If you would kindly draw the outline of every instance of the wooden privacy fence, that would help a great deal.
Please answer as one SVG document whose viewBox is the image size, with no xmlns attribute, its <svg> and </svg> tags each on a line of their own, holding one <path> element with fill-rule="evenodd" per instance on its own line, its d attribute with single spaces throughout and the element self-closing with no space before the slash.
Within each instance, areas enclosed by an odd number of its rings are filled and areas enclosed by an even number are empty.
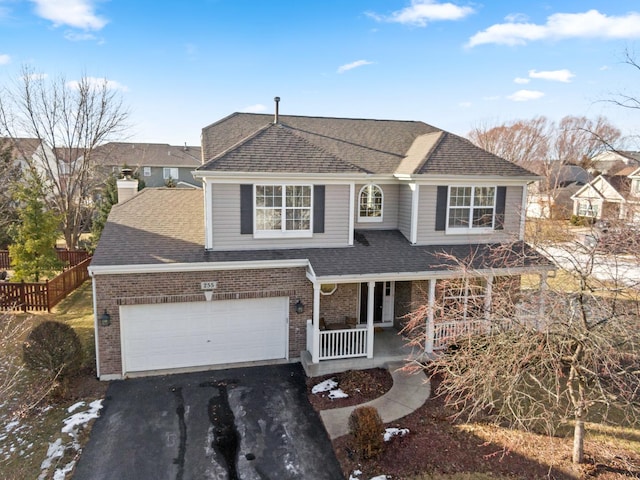
<svg viewBox="0 0 640 480">
<path fill-rule="evenodd" d="M 71 267 L 77 265 L 88 258 L 90 258 L 90 254 L 84 250 L 69 250 L 55 249 L 59 260 L 66 263 Z M 9 270 L 11 264 L 8 250 L 0 250 L 0 270 Z"/>
<path fill-rule="evenodd" d="M 91 261 L 89 257 L 50 280 L 42 283 L 22 283 L 0 282 L 0 311 L 20 310 L 25 311 L 49 311 L 57 304 L 89 278 L 88 267 Z"/>
</svg>

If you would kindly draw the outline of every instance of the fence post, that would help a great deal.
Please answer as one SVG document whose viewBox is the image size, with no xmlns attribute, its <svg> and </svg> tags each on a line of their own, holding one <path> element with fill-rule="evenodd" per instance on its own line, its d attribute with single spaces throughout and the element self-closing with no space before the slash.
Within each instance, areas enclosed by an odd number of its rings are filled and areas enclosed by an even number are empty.
<svg viewBox="0 0 640 480">
<path fill-rule="evenodd" d="M 49 285 L 49 281 L 48 278 L 45 282 L 46 296 L 47 308 L 47 310 L 50 314 L 51 310 L 50 289 Z"/>
<path fill-rule="evenodd" d="M 23 279 L 20 284 L 20 298 L 21 308 L 23 312 L 27 312 L 26 298 L 25 291 L 25 283 Z"/>
</svg>

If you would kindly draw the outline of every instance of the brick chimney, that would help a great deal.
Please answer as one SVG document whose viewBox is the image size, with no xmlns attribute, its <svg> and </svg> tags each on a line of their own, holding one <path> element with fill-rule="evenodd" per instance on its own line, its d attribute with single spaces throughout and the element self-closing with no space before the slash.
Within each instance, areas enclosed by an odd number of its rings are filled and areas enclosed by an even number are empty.
<svg viewBox="0 0 640 480">
<path fill-rule="evenodd" d="M 138 190 L 138 181 L 132 177 L 133 170 L 126 168 L 121 171 L 123 178 L 117 180 L 118 203 L 122 203 L 132 198 L 137 194 Z"/>
</svg>

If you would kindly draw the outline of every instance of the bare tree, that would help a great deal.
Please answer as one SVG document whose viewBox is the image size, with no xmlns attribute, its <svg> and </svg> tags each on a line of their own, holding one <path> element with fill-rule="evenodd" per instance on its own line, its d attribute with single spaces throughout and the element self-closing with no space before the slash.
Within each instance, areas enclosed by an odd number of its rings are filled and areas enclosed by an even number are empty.
<svg viewBox="0 0 640 480">
<path fill-rule="evenodd" d="M 519 120 L 494 126 L 482 125 L 475 128 L 468 134 L 468 138 L 476 145 L 501 157 L 526 168 L 530 168 L 548 157 L 551 125 L 547 118 L 542 115 L 529 120 Z"/>
<path fill-rule="evenodd" d="M 609 150 L 615 150 L 622 137 L 621 131 L 610 123 L 605 117 L 599 116 L 594 120 L 581 116 L 565 116 L 560 120 L 551 140 L 551 155 L 549 159 L 559 161 L 563 164 L 579 165 L 586 169 L 590 166 L 590 160 L 599 153 Z"/>
<path fill-rule="evenodd" d="M 589 248 L 568 241 L 560 246 L 539 243 L 537 247 L 569 272 L 573 279 L 571 285 L 563 284 L 563 289 L 546 288 L 528 289 L 521 287 L 518 277 L 494 277 L 491 302 L 485 302 L 486 278 L 482 272 L 474 269 L 475 258 L 443 258 L 443 263 L 451 265 L 458 274 L 456 279 L 439 282 L 435 308 L 436 332 L 449 332 L 449 348 L 430 361 L 413 365 L 441 378 L 437 393 L 442 395 L 462 420 L 483 419 L 516 428 L 542 430 L 552 434 L 569 419 L 574 425 L 573 461 L 580 464 L 584 458 L 585 421 L 605 421 L 620 425 L 635 425 L 640 417 L 640 332 L 637 326 L 639 318 L 636 286 L 613 257 L 601 255 L 597 245 Z M 424 347 L 426 322 L 429 306 L 423 305 L 409 314 L 406 329 L 414 346 Z M 496 261 L 507 258 L 505 251 L 514 252 L 506 244 L 493 252 Z M 466 292 L 455 300 L 462 284 Z"/>
<path fill-rule="evenodd" d="M 82 232 L 87 230 L 93 209 L 93 196 L 98 182 L 93 155 L 94 149 L 101 144 L 122 135 L 127 126 L 128 112 L 123 106 L 121 97 L 106 79 L 97 80 L 85 75 L 78 82 L 67 82 L 63 76 L 53 80 L 26 67 L 14 85 L 3 89 L 0 99 L 0 129 L 3 134 L 15 139 L 22 137 L 39 139 L 40 147 L 35 155 L 23 155 L 32 171 L 42 175 L 48 188 L 47 201 L 51 209 L 59 213 L 63 220 L 62 229 L 68 248 L 75 248 Z"/>
<path fill-rule="evenodd" d="M 17 219 L 16 203 L 13 197 L 12 192 L 14 184 L 20 179 L 20 167 L 14 163 L 11 143 L 5 139 L 0 139 L 0 248 L 6 248 L 10 242 L 9 228 Z"/>
</svg>

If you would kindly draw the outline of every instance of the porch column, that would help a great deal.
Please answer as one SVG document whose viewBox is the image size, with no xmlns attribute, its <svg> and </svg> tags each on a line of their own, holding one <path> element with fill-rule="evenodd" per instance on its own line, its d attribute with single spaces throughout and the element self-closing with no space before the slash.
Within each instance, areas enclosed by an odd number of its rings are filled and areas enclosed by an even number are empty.
<svg viewBox="0 0 640 480">
<path fill-rule="evenodd" d="M 491 327 L 491 317 L 492 295 L 492 286 L 494 278 L 492 274 L 486 277 L 486 286 L 484 306 L 484 316 L 487 323 L 487 332 Z"/>
<path fill-rule="evenodd" d="M 428 298 L 427 319 L 426 330 L 425 349 L 425 353 L 429 354 L 433 353 L 434 339 L 434 321 L 435 299 L 435 293 L 436 279 L 428 279 Z"/>
<path fill-rule="evenodd" d="M 320 343 L 320 331 L 319 327 L 320 311 L 320 283 L 313 283 L 313 348 L 311 353 L 312 357 L 312 363 L 316 364 L 319 363 Z"/>
<path fill-rule="evenodd" d="M 374 302 L 375 286 L 375 282 L 368 282 L 367 312 L 367 358 L 373 358 L 374 336 Z"/>
<path fill-rule="evenodd" d="M 536 321 L 536 329 L 539 331 L 544 322 L 545 313 L 546 305 L 546 292 L 548 287 L 547 282 L 548 272 L 545 271 L 540 274 L 540 281 L 538 313 Z"/>
</svg>

